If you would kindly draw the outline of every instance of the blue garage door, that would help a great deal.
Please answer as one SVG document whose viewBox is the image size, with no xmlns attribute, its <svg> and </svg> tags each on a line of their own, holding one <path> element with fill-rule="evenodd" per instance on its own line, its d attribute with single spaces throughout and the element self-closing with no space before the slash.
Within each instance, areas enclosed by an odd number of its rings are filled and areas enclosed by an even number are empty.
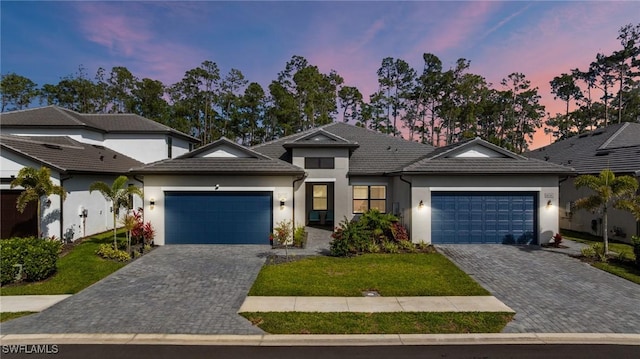
<svg viewBox="0 0 640 359">
<path fill-rule="evenodd" d="M 459 244 L 468 243 L 537 244 L 537 202 L 537 194 L 533 192 L 432 192 L 432 243 L 436 244 L 455 243 Z"/>
<path fill-rule="evenodd" d="M 273 205 L 271 192 L 165 192 L 165 218 L 166 244 L 269 244 L 269 234 L 272 230 L 272 211 Z"/>
</svg>

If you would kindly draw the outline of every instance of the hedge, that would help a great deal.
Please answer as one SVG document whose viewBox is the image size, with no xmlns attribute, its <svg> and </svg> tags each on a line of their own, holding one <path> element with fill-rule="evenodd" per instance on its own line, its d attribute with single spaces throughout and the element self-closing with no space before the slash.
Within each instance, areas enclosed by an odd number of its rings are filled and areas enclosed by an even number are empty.
<svg viewBox="0 0 640 359">
<path fill-rule="evenodd" d="M 56 272 L 56 263 L 63 244 L 58 241 L 31 237 L 29 238 L 15 238 L 0 240 L 0 284 L 4 285 L 15 281 L 20 269 L 16 264 L 22 264 L 21 280 L 28 281 L 39 281 L 48 278 Z"/>
</svg>

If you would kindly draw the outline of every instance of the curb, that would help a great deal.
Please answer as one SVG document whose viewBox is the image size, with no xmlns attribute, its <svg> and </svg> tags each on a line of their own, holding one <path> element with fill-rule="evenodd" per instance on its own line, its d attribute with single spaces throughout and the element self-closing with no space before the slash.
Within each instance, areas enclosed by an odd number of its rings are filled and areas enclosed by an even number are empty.
<svg viewBox="0 0 640 359">
<path fill-rule="evenodd" d="M 590 344 L 629 345 L 640 346 L 640 334 L 590 333 L 499 333 L 495 334 L 421 334 L 337 335 L 203 335 L 177 334 L 8 334 L 0 336 L 0 345 L 31 344 L 120 344 L 149 345 L 221 345 L 244 346 L 364 346 L 373 345 L 377 346 L 426 345 L 478 345 L 501 344 Z"/>
</svg>

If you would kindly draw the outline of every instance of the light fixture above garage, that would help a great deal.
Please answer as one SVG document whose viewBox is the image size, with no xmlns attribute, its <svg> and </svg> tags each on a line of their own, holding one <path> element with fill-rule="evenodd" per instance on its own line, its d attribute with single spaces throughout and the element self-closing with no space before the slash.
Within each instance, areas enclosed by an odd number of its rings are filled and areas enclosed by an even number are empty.
<svg viewBox="0 0 640 359">
<path fill-rule="evenodd" d="M 150 198 L 150 203 L 149 201 L 150 206 L 150 210 L 153 210 L 155 206 L 155 200 L 154 198 Z"/>
<path fill-rule="evenodd" d="M 423 200 L 420 200 L 418 207 L 419 210 L 422 210 L 424 208 L 424 204 Z"/>
</svg>

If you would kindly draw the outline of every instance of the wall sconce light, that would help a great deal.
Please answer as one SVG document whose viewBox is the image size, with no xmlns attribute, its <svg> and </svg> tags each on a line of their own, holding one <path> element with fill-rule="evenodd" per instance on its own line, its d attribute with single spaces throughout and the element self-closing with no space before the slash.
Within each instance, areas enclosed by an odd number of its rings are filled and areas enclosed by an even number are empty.
<svg viewBox="0 0 640 359">
<path fill-rule="evenodd" d="M 51 199 L 49 198 L 48 197 L 44 203 L 47 209 L 48 208 L 51 206 Z"/>
<path fill-rule="evenodd" d="M 424 204 L 423 200 L 420 200 L 418 207 L 419 210 L 422 210 L 424 208 Z"/>
<path fill-rule="evenodd" d="M 150 206 L 150 210 L 153 210 L 155 206 L 155 200 L 154 198 L 150 198 L 150 203 L 149 201 Z"/>
<path fill-rule="evenodd" d="M 278 196 L 280 205 L 280 209 L 283 209 L 285 205 L 287 198 L 286 194 L 284 193 L 279 193 Z"/>
<path fill-rule="evenodd" d="M 549 199 L 546 205 L 547 207 L 551 207 L 552 203 L 551 199 L 550 201 Z"/>
</svg>

